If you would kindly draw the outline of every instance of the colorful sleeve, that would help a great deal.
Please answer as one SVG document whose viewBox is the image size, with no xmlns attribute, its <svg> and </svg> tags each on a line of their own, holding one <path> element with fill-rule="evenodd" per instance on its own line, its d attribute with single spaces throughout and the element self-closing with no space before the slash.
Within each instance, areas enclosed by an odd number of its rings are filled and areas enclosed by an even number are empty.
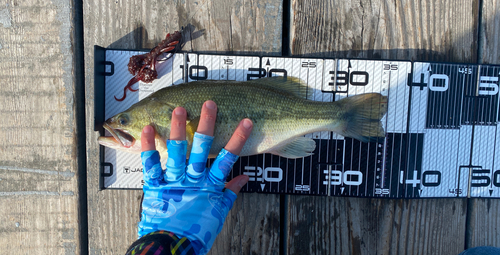
<svg viewBox="0 0 500 255">
<path fill-rule="evenodd" d="M 178 238 L 174 233 L 167 231 L 157 231 L 146 235 L 141 238 L 132 244 L 128 251 L 127 251 L 126 255 L 158 255 L 162 254 L 173 255 L 193 255 L 197 254 L 190 242 L 186 237 Z"/>
</svg>

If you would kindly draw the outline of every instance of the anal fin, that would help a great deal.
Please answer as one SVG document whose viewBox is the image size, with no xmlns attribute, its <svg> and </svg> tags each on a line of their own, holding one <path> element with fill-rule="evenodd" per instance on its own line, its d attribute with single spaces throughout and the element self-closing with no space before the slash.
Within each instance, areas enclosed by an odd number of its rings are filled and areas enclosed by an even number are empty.
<svg viewBox="0 0 500 255">
<path fill-rule="evenodd" d="M 316 145 L 315 141 L 313 139 L 305 137 L 297 137 L 289 142 L 281 146 L 276 147 L 268 151 L 268 153 L 288 158 L 299 158 L 308 156 L 312 155 Z"/>
</svg>

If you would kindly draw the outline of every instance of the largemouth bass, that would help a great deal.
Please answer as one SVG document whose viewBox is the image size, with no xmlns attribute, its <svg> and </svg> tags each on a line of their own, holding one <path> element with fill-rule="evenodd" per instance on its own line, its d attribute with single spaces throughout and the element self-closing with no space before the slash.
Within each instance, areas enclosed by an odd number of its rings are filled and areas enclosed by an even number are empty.
<svg viewBox="0 0 500 255">
<path fill-rule="evenodd" d="M 387 97 L 377 93 L 370 93 L 353 96 L 334 102 L 318 102 L 305 99 L 307 93 L 312 93 L 310 88 L 304 85 L 299 79 L 293 78 L 272 77 L 249 81 L 217 81 L 209 80 L 192 82 L 164 88 L 154 93 L 132 106 L 127 110 L 112 117 L 105 122 L 104 127 L 113 136 L 97 138 L 101 145 L 133 153 L 141 153 L 141 131 L 145 125 L 152 125 L 156 132 L 156 147 L 163 159 L 168 156 L 165 140 L 169 139 L 171 114 L 176 107 L 183 106 L 187 112 L 186 138 L 189 144 L 188 153 L 190 152 L 191 143 L 198 124 L 203 103 L 207 100 L 213 100 L 218 107 L 213 144 L 209 156 L 214 157 L 225 146 L 241 119 L 250 118 L 255 126 L 240 155 L 244 156 L 265 153 L 269 153 L 289 158 L 298 158 L 311 155 L 316 146 L 315 141 L 302 135 L 320 131 L 330 131 L 365 142 L 376 137 L 385 136 L 380 120 L 387 111 Z"/>
</svg>

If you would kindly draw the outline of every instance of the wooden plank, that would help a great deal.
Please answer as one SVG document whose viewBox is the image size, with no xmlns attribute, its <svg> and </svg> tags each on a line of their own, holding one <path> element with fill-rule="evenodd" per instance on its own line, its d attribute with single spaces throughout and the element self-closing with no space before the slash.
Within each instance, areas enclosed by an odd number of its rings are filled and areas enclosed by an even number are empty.
<svg viewBox="0 0 500 255">
<path fill-rule="evenodd" d="M 209 254 L 279 254 L 280 230 L 280 203 L 279 196 L 268 194 L 254 194 L 240 194 L 227 218 L 222 231 L 218 236 Z"/>
<path fill-rule="evenodd" d="M 497 39 L 500 38 L 500 15 L 499 11 L 500 5 L 500 0 L 483 0 L 482 13 L 480 43 L 481 41 L 480 50 L 480 63 L 485 64 L 500 64 L 500 41 Z"/>
<path fill-rule="evenodd" d="M 477 53 L 478 1 L 387 1 L 383 0 L 371 1 L 323 1 L 297 0 L 292 2 L 291 35 L 290 47 L 292 54 L 320 57 L 355 58 L 372 58 L 444 61 L 457 62 L 477 62 Z M 339 198 L 290 196 L 288 200 L 287 242 L 288 254 L 457 254 L 463 250 L 464 244 L 467 201 L 463 199 L 392 200 L 349 198 Z"/>
<path fill-rule="evenodd" d="M 71 5 L 66 1 L 3 1 L 0 7 L 0 75 L 2 82 L 0 90 L 0 157 L 0 248 L 11 254 L 76 254 L 80 252 L 78 191 L 77 154 L 75 87 L 73 76 L 75 70 L 72 46 Z"/>
<path fill-rule="evenodd" d="M 178 30 L 183 26 L 195 27 L 184 37 L 188 41 L 183 50 L 202 52 L 215 52 L 264 53 L 274 55 L 281 53 L 281 32 L 282 2 L 275 0 L 252 0 L 232 1 L 226 0 L 204 1 L 134 1 L 94 0 L 84 2 L 84 11 L 86 103 L 88 169 L 89 247 L 91 254 L 123 253 L 137 236 L 137 226 L 141 191 L 109 190 L 99 191 L 98 176 L 99 163 L 97 138 L 99 134 L 93 131 L 94 88 L 93 57 L 93 45 L 126 49 L 151 48 L 161 41 L 168 32 Z M 237 251 L 245 252 L 251 250 L 258 254 L 276 253 L 279 248 L 277 242 L 279 231 L 279 224 L 276 217 L 279 213 L 279 197 L 275 195 L 241 194 L 230 214 L 222 232 L 214 245 L 218 253 L 227 254 Z M 259 232 L 261 228 L 269 233 L 260 239 Z M 260 203 L 261 207 L 248 206 L 256 201 Z M 200 37 L 199 30 L 205 32 Z"/>
<path fill-rule="evenodd" d="M 441 199 L 404 200 L 400 199 L 338 198 L 291 196 L 288 203 L 289 219 L 287 227 L 288 239 L 288 254 L 426 254 L 431 250 L 436 252 L 432 254 L 459 254 L 463 249 L 463 236 L 465 235 L 464 220 L 466 212 L 465 199 L 455 199 L 445 202 Z M 453 237 L 461 237 L 453 239 L 449 237 L 450 233 Z"/>
<path fill-rule="evenodd" d="M 469 224 L 467 227 L 468 237 L 466 241 L 467 243 L 467 248 L 470 248 L 480 246 L 489 246 L 500 247 L 500 237 L 498 234 L 498 230 L 500 226 L 499 216 L 500 204 L 500 200 L 496 199 L 483 199 L 475 198 L 470 201 L 469 205 L 471 208 L 469 211 Z"/>
<path fill-rule="evenodd" d="M 469 219 L 469 224 L 467 228 L 468 233 L 466 242 L 468 248 L 480 246 L 491 246 L 500 247 L 500 236 L 497 234 L 500 227 L 499 215 L 498 214 L 500 207 L 500 200 L 496 199 L 476 199 L 470 200 Z M 500 64 L 500 50 L 499 52 L 500 43 L 498 39 L 500 34 L 500 15 L 499 11 L 500 5 L 500 0 L 484 0 L 482 10 L 480 49 L 480 63 L 485 64 Z M 498 167 L 492 170 L 497 171 Z"/>
<path fill-rule="evenodd" d="M 370 1 L 336 1 L 292 0 L 291 35 L 290 47 L 293 55 L 300 55 L 349 58 L 371 58 L 463 62 L 476 62 L 478 14 L 478 1 L 463 0 L 459 1 L 446 0 L 437 2 L 421 0 L 417 1 L 386 1 L 382 0 Z"/>
</svg>

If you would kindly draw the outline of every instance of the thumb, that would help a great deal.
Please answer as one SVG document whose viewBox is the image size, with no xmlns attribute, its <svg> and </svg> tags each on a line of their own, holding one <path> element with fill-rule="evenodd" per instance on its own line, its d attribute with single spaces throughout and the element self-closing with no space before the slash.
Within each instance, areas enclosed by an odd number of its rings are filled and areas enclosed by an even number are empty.
<svg viewBox="0 0 500 255">
<path fill-rule="evenodd" d="M 249 177 L 246 175 L 239 175 L 231 180 L 230 182 L 225 185 L 225 189 L 226 188 L 232 191 L 233 191 L 237 196 L 243 186 L 249 181 Z"/>
</svg>

